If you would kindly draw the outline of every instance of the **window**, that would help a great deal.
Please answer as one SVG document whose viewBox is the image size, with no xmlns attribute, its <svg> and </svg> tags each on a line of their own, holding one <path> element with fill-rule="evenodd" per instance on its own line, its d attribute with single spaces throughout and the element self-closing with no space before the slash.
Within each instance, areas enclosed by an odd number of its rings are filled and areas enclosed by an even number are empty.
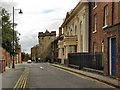
<svg viewBox="0 0 120 90">
<path fill-rule="evenodd" d="M 97 5 L 97 4 L 96 0 L 95 0 L 94 5 L 95 8 Z"/>
<path fill-rule="evenodd" d="M 75 35 L 77 35 L 77 26 L 75 26 Z"/>
<path fill-rule="evenodd" d="M 102 53 L 104 53 L 104 42 L 102 42 Z"/>
<path fill-rule="evenodd" d="M 64 48 L 62 50 L 63 52 L 63 56 L 64 54 Z"/>
<path fill-rule="evenodd" d="M 105 6 L 104 9 L 104 20 L 103 23 L 104 21 L 104 26 L 107 26 L 108 24 L 108 6 Z"/>
<path fill-rule="evenodd" d="M 94 17 L 94 32 L 98 31 L 97 30 L 97 14 L 95 14 Z"/>
<path fill-rule="evenodd" d="M 69 52 L 77 52 L 77 45 L 70 45 L 69 48 Z"/>
<path fill-rule="evenodd" d="M 81 21 L 80 23 L 80 50 L 82 53 L 83 49 L 83 26 Z"/>
<path fill-rule="evenodd" d="M 71 28 L 70 35 L 72 35 L 72 30 Z"/>
<path fill-rule="evenodd" d="M 95 42 L 93 44 L 93 52 L 96 53 L 97 46 Z"/>
<path fill-rule="evenodd" d="M 93 8 L 94 10 L 97 6 L 97 4 L 96 0 L 94 0 L 94 8 Z"/>
</svg>

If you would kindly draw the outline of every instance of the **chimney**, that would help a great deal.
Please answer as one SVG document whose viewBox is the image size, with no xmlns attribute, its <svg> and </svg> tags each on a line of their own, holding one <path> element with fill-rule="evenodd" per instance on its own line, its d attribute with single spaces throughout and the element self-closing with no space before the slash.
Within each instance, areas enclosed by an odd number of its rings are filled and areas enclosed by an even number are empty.
<svg viewBox="0 0 120 90">
<path fill-rule="evenodd" d="M 63 28 L 59 27 L 59 36 L 63 35 L 62 34 L 62 29 Z"/>
</svg>

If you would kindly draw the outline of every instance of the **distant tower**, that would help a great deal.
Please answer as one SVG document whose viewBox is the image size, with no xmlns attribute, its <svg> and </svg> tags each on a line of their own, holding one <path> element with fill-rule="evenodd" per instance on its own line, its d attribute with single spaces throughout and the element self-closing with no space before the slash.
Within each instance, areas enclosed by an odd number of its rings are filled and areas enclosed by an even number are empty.
<svg viewBox="0 0 120 90">
<path fill-rule="evenodd" d="M 41 32 L 39 32 L 38 38 L 39 42 L 38 55 L 39 58 L 40 56 L 41 60 L 41 61 L 45 61 L 47 59 L 51 59 L 51 42 L 55 40 L 56 38 L 56 31 L 52 31 L 51 34 L 47 29 L 45 33 Z"/>
</svg>

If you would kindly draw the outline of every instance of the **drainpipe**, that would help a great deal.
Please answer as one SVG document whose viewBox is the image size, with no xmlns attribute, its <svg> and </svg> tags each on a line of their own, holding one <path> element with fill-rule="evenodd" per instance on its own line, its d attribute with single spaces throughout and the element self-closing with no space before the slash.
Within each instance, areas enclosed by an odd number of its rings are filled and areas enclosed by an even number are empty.
<svg viewBox="0 0 120 90">
<path fill-rule="evenodd" d="M 112 5 L 112 24 L 113 26 L 114 16 L 114 0 L 113 0 Z"/>
<path fill-rule="evenodd" d="M 89 47 L 88 51 L 90 54 L 90 50 L 91 40 L 91 2 L 89 2 L 89 41 L 88 39 Z"/>
</svg>

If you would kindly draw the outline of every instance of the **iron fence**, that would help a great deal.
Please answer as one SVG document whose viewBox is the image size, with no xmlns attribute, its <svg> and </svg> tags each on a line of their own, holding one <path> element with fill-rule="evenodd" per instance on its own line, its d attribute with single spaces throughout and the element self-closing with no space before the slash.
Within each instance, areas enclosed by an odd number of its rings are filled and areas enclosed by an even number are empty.
<svg viewBox="0 0 120 90">
<path fill-rule="evenodd" d="M 74 65 L 79 66 L 79 69 L 82 69 L 84 67 L 95 69 L 99 70 L 103 70 L 102 60 L 103 58 L 102 59 L 103 55 L 102 53 L 70 53 L 69 55 L 68 53 L 69 65 Z"/>
</svg>

